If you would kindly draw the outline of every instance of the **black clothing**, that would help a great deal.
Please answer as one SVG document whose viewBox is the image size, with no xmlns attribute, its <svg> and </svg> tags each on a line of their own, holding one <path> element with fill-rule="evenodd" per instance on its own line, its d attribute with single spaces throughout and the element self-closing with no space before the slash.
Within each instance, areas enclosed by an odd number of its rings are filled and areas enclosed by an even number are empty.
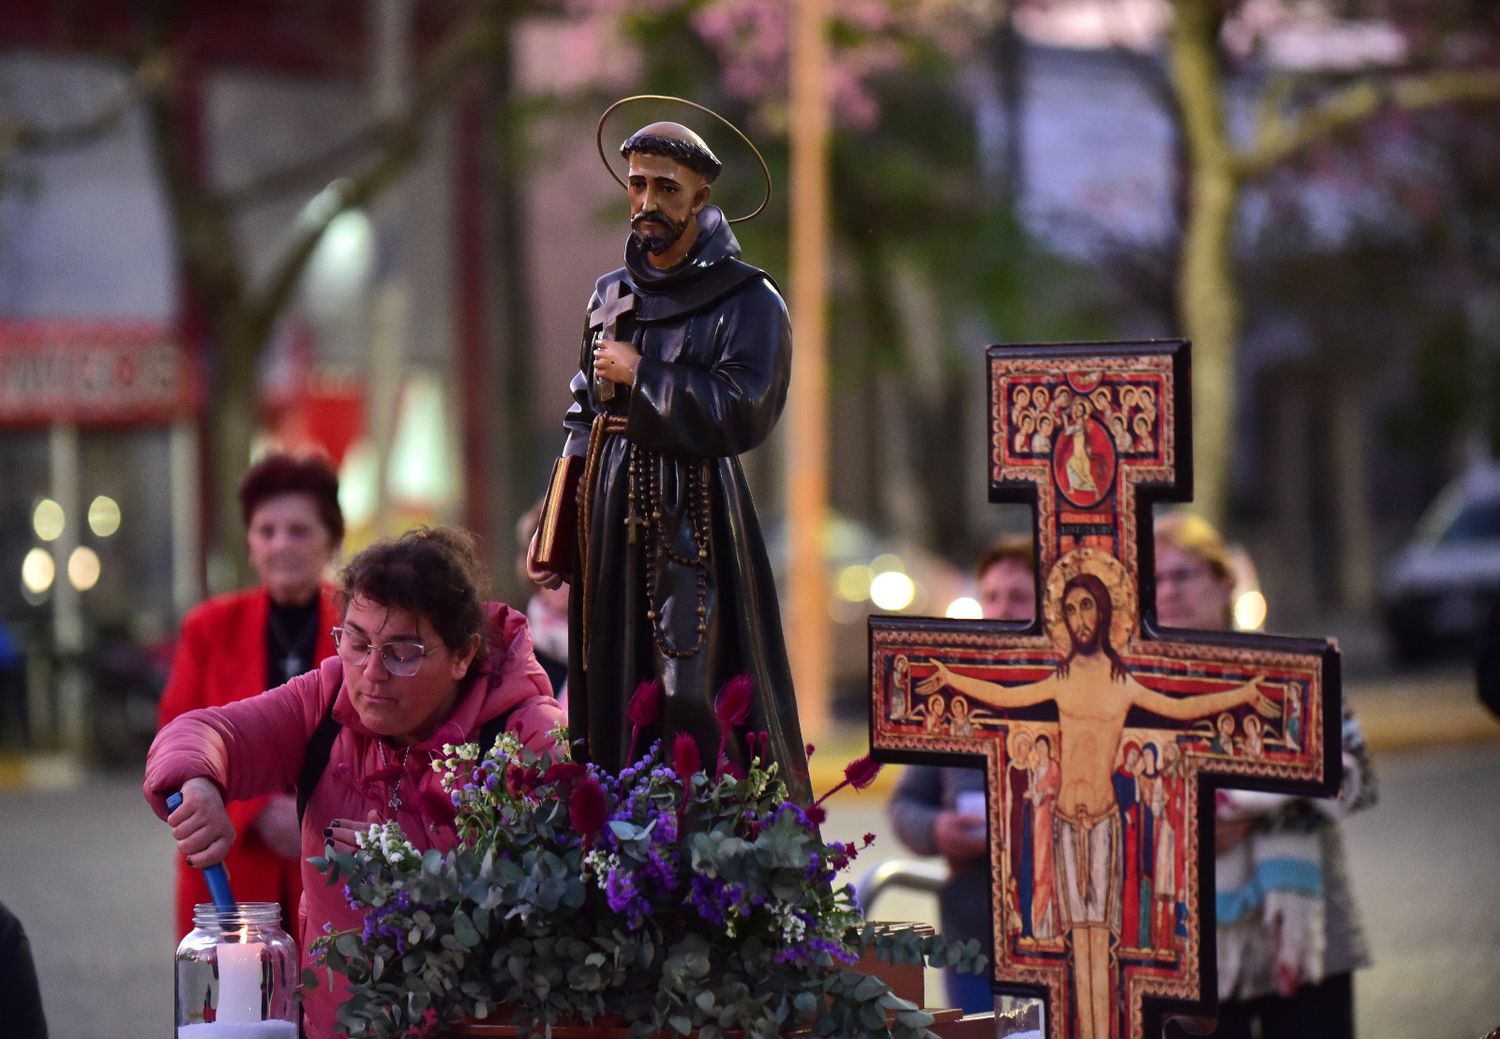
<svg viewBox="0 0 1500 1039">
<path fill-rule="evenodd" d="M 666 733 L 691 732 L 710 773 L 719 752 L 719 735 L 712 711 L 715 696 L 727 680 L 746 673 L 754 685 L 749 730 L 769 732 L 771 751 L 795 800 L 807 804 L 811 792 L 773 578 L 750 493 L 738 457 L 767 438 L 784 405 L 791 370 L 791 336 L 786 307 L 775 285 L 762 271 L 739 260 L 739 245 L 719 210 L 708 206 L 699 215 L 699 238 L 685 261 L 665 273 L 651 269 L 633 236 L 626 247 L 626 266 L 597 280 L 591 311 L 616 282 L 624 281 L 636 300 L 617 332 L 642 354 L 633 387 L 616 386 L 614 399 L 601 405 L 594 393 L 591 335 L 585 334 L 568 414 L 566 454 L 597 459 L 585 468 L 579 489 L 580 527 L 588 532 L 570 599 L 569 717 L 572 734 L 586 737 L 588 758 L 615 772 L 644 752 L 660 731 L 645 733 L 634 748 L 626 712 L 630 696 L 643 679 L 663 681 L 662 716 Z M 613 419 L 615 431 L 592 430 L 601 412 Z M 743 738 L 726 750 L 732 760 L 744 761 Z M 648 522 L 626 526 L 631 516 Z"/>
<path fill-rule="evenodd" d="M 1351 972 L 1331 976 L 1318 983 L 1301 986 L 1289 997 L 1268 996 L 1246 1001 L 1227 1001 L 1219 1005 L 1217 1025 L 1211 1039 L 1250 1039 L 1258 1034 L 1262 1039 L 1354 1039 L 1354 1002 Z"/>
<path fill-rule="evenodd" d="M 28 939 L 19 920 L 0 902 L 0 1021 L 4 1026 L 4 1034 L 15 1039 L 47 1039 L 48 1033 L 36 974 Z"/>
<path fill-rule="evenodd" d="M 311 669 L 318 663 L 316 648 L 319 636 L 318 625 L 321 604 L 319 595 L 315 594 L 307 603 L 288 607 L 270 599 L 265 637 L 268 688 L 274 688 Z"/>
</svg>

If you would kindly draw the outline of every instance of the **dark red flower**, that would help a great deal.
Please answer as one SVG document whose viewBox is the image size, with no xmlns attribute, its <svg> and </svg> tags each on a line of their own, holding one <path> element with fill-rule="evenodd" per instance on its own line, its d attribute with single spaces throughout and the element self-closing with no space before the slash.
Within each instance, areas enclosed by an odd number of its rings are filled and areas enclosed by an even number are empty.
<svg viewBox="0 0 1500 1039">
<path fill-rule="evenodd" d="M 752 699 L 752 681 L 749 675 L 742 674 L 731 679 L 722 687 L 715 701 L 714 710 L 715 715 L 722 727 L 731 727 L 743 724 L 749 715 Z"/>
<path fill-rule="evenodd" d="M 701 756 L 696 741 L 690 733 L 680 732 L 675 737 L 672 751 L 673 769 L 685 786 L 689 784 L 693 775 L 702 769 Z"/>
<path fill-rule="evenodd" d="M 594 777 L 585 773 L 582 779 L 574 785 L 569 804 L 569 818 L 574 830 L 582 836 L 585 846 L 591 845 L 593 839 L 601 830 L 607 817 L 607 805 L 603 789 Z"/>
<path fill-rule="evenodd" d="M 867 848 L 875 842 L 876 838 L 874 834 L 868 832 L 863 835 L 863 846 Z"/>
<path fill-rule="evenodd" d="M 845 779 L 817 799 L 816 804 L 820 804 L 846 786 L 852 786 L 858 791 L 870 786 L 883 766 L 867 755 L 846 765 L 844 772 Z"/>
<path fill-rule="evenodd" d="M 634 730 L 655 724 L 659 720 L 662 685 L 658 680 L 652 679 L 640 683 L 630 698 L 628 706 L 628 718 Z"/>
<path fill-rule="evenodd" d="M 566 785 L 574 781 L 585 771 L 585 767 L 579 762 L 568 760 L 554 763 L 543 776 L 543 782 L 550 784 Z"/>
<path fill-rule="evenodd" d="M 663 689 L 659 680 L 651 679 L 640 683 L 632 695 L 627 706 L 627 717 L 631 724 L 631 758 L 635 757 L 641 730 L 657 724 L 660 716 L 660 704 Z"/>
<path fill-rule="evenodd" d="M 816 826 L 821 826 L 827 821 L 827 811 L 819 804 L 815 804 L 806 809 L 806 816 L 811 823 Z"/>
<path fill-rule="evenodd" d="M 805 755 L 810 759 L 813 755 L 815 751 L 815 745 L 809 742 L 805 746 Z"/>
<path fill-rule="evenodd" d="M 882 768 L 881 763 L 877 762 L 867 755 L 849 763 L 845 768 L 844 773 L 847 782 L 857 790 L 865 789 L 872 783 Z"/>
<path fill-rule="evenodd" d="M 514 797 L 522 797 L 534 790 L 540 777 L 535 771 L 514 766 L 506 770 L 506 790 Z"/>
</svg>

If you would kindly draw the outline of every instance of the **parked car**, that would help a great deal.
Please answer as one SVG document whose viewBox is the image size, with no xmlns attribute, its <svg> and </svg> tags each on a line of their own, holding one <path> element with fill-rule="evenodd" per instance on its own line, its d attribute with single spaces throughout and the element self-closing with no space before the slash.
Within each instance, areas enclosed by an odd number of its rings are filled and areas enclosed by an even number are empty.
<svg viewBox="0 0 1500 1039">
<path fill-rule="evenodd" d="M 1381 592 L 1383 618 L 1394 657 L 1406 662 L 1444 653 L 1471 649 L 1481 624 L 1500 597 L 1500 464 L 1491 463 L 1472 467 L 1443 490 L 1421 518 L 1411 538 L 1396 555 L 1386 575 Z"/>
</svg>

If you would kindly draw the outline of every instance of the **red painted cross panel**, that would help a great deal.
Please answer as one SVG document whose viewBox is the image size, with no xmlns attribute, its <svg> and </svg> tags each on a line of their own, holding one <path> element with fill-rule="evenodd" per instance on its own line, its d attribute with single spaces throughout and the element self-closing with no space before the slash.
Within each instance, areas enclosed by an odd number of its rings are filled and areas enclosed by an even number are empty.
<svg viewBox="0 0 1500 1039">
<path fill-rule="evenodd" d="M 996 990 L 1045 999 L 1048 1039 L 1134 1039 L 1159 1035 L 1166 1013 L 1211 1013 L 1214 1004 L 1213 795 L 1216 788 L 1255 788 L 1317 796 L 1335 793 L 1339 779 L 1339 654 L 1328 640 L 1154 630 L 1151 505 L 1190 498 L 1189 347 L 1183 342 L 990 347 L 990 499 L 1031 503 L 1036 517 L 1040 618 L 1029 627 L 1001 622 L 876 617 L 870 620 L 872 749 L 880 760 L 979 765 L 986 767 Z"/>
</svg>

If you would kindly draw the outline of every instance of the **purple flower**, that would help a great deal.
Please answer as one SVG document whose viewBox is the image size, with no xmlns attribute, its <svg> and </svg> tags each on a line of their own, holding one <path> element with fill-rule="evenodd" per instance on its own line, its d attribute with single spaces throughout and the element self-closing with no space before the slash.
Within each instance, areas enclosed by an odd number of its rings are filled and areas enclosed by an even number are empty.
<svg viewBox="0 0 1500 1039">
<path fill-rule="evenodd" d="M 645 917 L 651 908 L 649 902 L 637 889 L 635 877 L 629 872 L 616 868 L 610 870 L 606 878 L 606 902 L 611 910 L 626 916 L 628 925 L 632 928 L 638 928 L 643 925 Z"/>
</svg>

